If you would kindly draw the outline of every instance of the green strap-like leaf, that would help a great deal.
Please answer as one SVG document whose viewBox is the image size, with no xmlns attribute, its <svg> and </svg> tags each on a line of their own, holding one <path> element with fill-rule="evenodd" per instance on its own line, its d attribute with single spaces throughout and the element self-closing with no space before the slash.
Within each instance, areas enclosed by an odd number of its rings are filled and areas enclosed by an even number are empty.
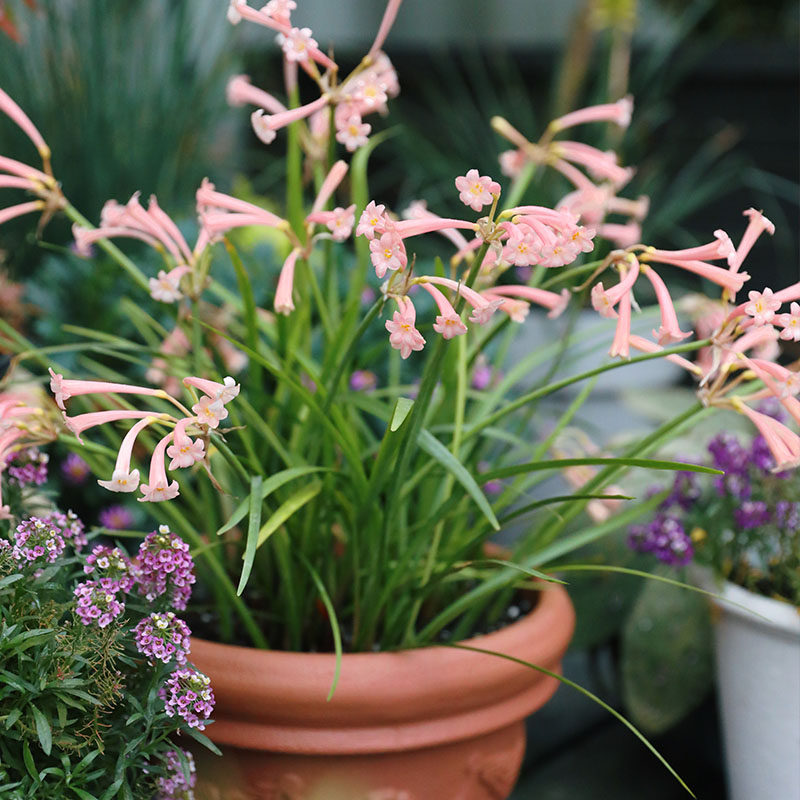
<svg viewBox="0 0 800 800">
<path fill-rule="evenodd" d="M 237 591 L 237 595 L 241 596 L 249 578 L 256 552 L 261 521 L 262 502 L 261 495 L 263 476 L 258 475 L 251 478 L 249 505 L 249 520 L 244 561 Z"/>
<path fill-rule="evenodd" d="M 43 751 L 46 755 L 50 755 L 52 744 L 52 732 L 50 724 L 46 717 L 36 706 L 32 704 L 31 708 L 34 718 L 38 738 Z"/>
<path fill-rule="evenodd" d="M 473 499 L 494 529 L 499 531 L 500 525 L 486 497 L 475 480 L 459 460 L 442 443 L 426 430 L 421 429 L 418 441 L 421 448 L 435 459 L 451 473 Z"/>
<path fill-rule="evenodd" d="M 264 524 L 258 533 L 257 546 L 258 548 L 297 511 L 319 493 L 322 487 L 322 482 L 316 481 L 301 489 L 287 499 L 272 515 Z"/>
</svg>

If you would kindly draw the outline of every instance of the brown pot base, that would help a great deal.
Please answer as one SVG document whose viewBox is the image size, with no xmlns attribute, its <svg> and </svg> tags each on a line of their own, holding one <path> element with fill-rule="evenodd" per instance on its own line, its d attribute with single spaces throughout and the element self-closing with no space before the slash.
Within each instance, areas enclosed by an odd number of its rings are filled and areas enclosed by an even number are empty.
<svg viewBox="0 0 800 800">
<path fill-rule="evenodd" d="M 429 800 L 505 800 L 512 791 L 521 767 L 525 742 L 524 723 L 518 722 L 500 730 L 475 738 L 437 747 L 396 753 L 328 757 L 273 754 L 235 748 L 223 748 L 224 761 L 208 753 L 197 753 L 199 779 L 196 794 L 197 800 Z"/>
</svg>

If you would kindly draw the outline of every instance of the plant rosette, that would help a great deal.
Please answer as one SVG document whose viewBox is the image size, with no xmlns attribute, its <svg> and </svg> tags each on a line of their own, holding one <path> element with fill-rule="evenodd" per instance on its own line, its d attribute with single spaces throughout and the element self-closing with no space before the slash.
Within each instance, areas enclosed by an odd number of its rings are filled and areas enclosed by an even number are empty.
<svg viewBox="0 0 800 800">
<path fill-rule="evenodd" d="M 197 234 L 193 245 L 155 199 L 106 202 L 96 229 L 68 200 L 54 174 L 50 148 L 25 111 L 0 91 L 0 111 L 27 134 L 39 154 L 42 169 L 0 156 L 0 186 L 27 191 L 34 199 L 1 210 L 0 221 L 28 215 L 64 215 L 74 223 L 75 257 L 93 258 L 95 247 L 124 271 L 133 284 L 124 307 L 131 339 L 83 327 L 66 350 L 102 352 L 102 363 L 84 359 L 92 374 L 72 377 L 62 363 L 51 363 L 50 385 L 67 430 L 105 490 L 132 495 L 191 544 L 198 578 L 193 605 L 198 634 L 266 651 L 333 653 L 332 709 L 351 655 L 411 653 L 442 642 L 464 642 L 497 622 L 518 590 L 570 560 L 571 553 L 655 509 L 659 498 L 635 500 L 619 488 L 631 468 L 704 473 L 714 469 L 651 458 L 661 445 L 718 409 L 744 415 L 761 431 L 777 464 L 786 469 L 800 461 L 800 437 L 787 425 L 766 420 L 753 406 L 770 393 L 800 422 L 796 372 L 777 364 L 776 342 L 800 338 L 800 285 L 749 293 L 749 302 L 735 299 L 750 277 L 741 267 L 759 237 L 775 229 L 762 213 L 750 208 L 738 246 L 720 229 L 697 247 L 670 251 L 639 241 L 648 203 L 620 196 L 634 174 L 614 153 L 564 138 L 583 125 L 628 127 L 634 105 L 628 97 L 564 114 L 533 141 L 498 116 L 490 126 L 512 146 L 499 158 L 506 185 L 467 166 L 449 191 L 468 210 L 442 217 L 418 201 L 399 215 L 369 196 L 369 156 L 392 132 L 372 134 L 372 122 L 400 89 L 397 76 L 383 46 L 402 3 L 390 0 L 370 51 L 346 78 L 307 29 L 292 25 L 293 0 L 272 0 L 260 9 L 232 0 L 227 19 L 277 31 L 283 54 L 285 103 L 236 75 L 227 86 L 230 104 L 255 106 L 249 122 L 263 144 L 287 136 L 285 217 L 274 200 L 234 198 L 204 181 L 196 192 Z M 698 381 L 699 402 L 650 433 L 610 452 L 594 441 L 567 448 L 560 438 L 592 391 L 592 378 L 662 357 L 690 372 Z M 614 329 L 608 361 L 555 380 L 561 354 L 583 345 L 581 330 L 563 342 L 531 348 L 515 365 L 504 360 L 519 324 L 534 305 L 553 319 L 564 313 L 576 294 Z M 682 330 L 664 276 L 674 270 L 700 277 L 722 297 L 706 298 L 712 323 L 694 333 Z M 20 447 L 36 408 L 10 399 L 0 403 L 0 470 Z M 0 320 L 1 342 L 23 362 L 50 363 L 51 355 Z M 645 286 L 656 296 L 659 322 L 649 337 L 631 332 L 637 293 Z M 486 558 L 485 543 L 516 519 L 527 529 L 508 561 Z M 163 259 L 163 268 L 150 276 L 111 240 L 138 239 Z M 547 168 L 569 182 L 571 191 L 548 206 L 535 192 L 534 173 Z M 254 239 L 284 252 L 266 280 L 263 261 L 247 248 Z M 564 478 L 567 494 L 539 494 L 548 476 Z M 558 413 L 545 418 L 540 400 L 559 399 Z M 545 365 L 547 376 L 529 389 L 524 379 Z M 221 259 L 234 269 L 236 291 L 225 282 Z M 445 260 L 424 255 L 441 240 Z M 701 347 L 708 357 L 693 363 L 684 355 Z M 509 653 L 495 653 L 487 661 L 515 660 Z M 528 433 L 534 415 L 539 438 Z"/>
</svg>

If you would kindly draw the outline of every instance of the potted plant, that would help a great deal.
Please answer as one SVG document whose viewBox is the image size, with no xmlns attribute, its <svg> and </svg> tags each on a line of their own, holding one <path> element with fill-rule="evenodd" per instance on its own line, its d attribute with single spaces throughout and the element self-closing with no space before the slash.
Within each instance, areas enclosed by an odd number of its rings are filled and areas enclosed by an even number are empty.
<svg viewBox="0 0 800 800">
<path fill-rule="evenodd" d="M 368 194 L 368 157 L 386 134 L 370 137 L 370 113 L 383 110 L 399 84 L 382 46 L 401 3 L 391 0 L 371 51 L 346 79 L 307 29 L 292 26 L 292 0 L 274 0 L 259 11 L 238 0 L 228 9 L 231 22 L 250 21 L 281 34 L 288 104 L 236 76 L 227 89 L 232 105 L 253 104 L 252 129 L 267 144 L 286 128 L 286 217 L 275 202 L 231 196 L 204 182 L 197 192 L 198 230 L 194 246 L 156 201 L 107 202 L 97 229 L 70 204 L 53 176 L 48 146 L 29 118 L 9 96 L 0 93 L 0 108 L 28 134 L 42 157 L 41 169 L 3 159 L 4 186 L 28 189 L 37 199 L 2 211 L 7 218 L 39 211 L 72 219 L 78 256 L 90 257 L 98 246 L 132 278 L 131 298 L 122 304 L 135 334 L 75 329 L 80 378 L 6 325 L 2 336 L 21 359 L 50 367 L 50 385 L 69 431 L 105 489 L 136 497 L 192 545 L 199 580 L 192 610 L 193 658 L 212 678 L 219 705 L 210 735 L 225 750 L 227 767 L 208 770 L 204 780 L 210 795 L 369 798 L 506 797 L 517 777 L 524 741 L 521 720 L 554 692 L 572 627 L 572 607 L 553 570 L 575 549 L 629 523 L 658 504 L 654 498 L 597 521 L 581 516 L 590 503 L 617 503 L 632 499 L 611 488 L 631 468 L 710 470 L 648 458 L 662 443 L 710 411 L 700 403 L 618 453 L 547 457 L 558 433 L 576 417 L 591 385 L 548 421 L 552 429 L 533 445 L 525 431 L 540 399 L 627 364 L 667 357 L 696 371 L 680 354 L 710 342 L 684 342 L 660 265 L 702 275 L 732 299 L 749 278 L 740 265 L 766 222 L 756 211 L 738 247 L 720 230 L 710 244 L 671 252 L 637 243 L 636 225 L 606 220 L 639 215 L 642 205 L 617 195 L 632 173 L 607 152 L 558 137 L 586 123 L 628 126 L 630 98 L 573 112 L 555 120 L 535 143 L 499 117 L 492 126 L 513 145 L 500 157 L 508 188 L 471 168 L 455 179 L 455 195 L 470 211 L 445 219 L 416 203 L 401 220 Z M 610 361 L 563 379 L 520 390 L 527 372 L 558 354 L 561 344 L 531 351 L 501 377 L 497 373 L 518 322 L 534 303 L 555 317 L 567 307 L 576 278 L 601 316 L 617 320 Z M 652 339 L 631 334 L 632 290 L 639 279 L 653 285 L 662 323 Z M 537 168 L 554 168 L 574 187 L 555 208 L 525 203 Z M 535 496 L 542 478 L 576 468 L 592 467 L 571 492 Z M 487 548 L 496 531 L 524 518 L 528 533 L 502 558 Z M 442 232 L 449 262 L 428 256 L 415 237 Z M 150 246 L 133 262 L 111 240 L 137 238 Z M 738 338 L 751 314 L 732 312 L 728 334 Z M 300 68 L 318 91 L 300 103 Z M 603 238 L 613 250 L 600 259 L 584 260 Z M 511 266 L 532 267 L 528 282 L 514 281 Z M 796 298 L 798 286 L 776 294 L 779 304 Z M 265 275 L 262 253 L 283 264 Z M 336 159 L 338 146 L 354 154 L 350 163 Z"/>
<path fill-rule="evenodd" d="M 708 444 L 709 464 L 725 473 L 702 485 L 694 474 L 679 475 L 652 522 L 631 528 L 630 542 L 639 551 L 650 552 L 668 563 L 692 566 L 699 585 L 720 596 L 713 599 L 716 672 L 731 796 L 735 800 L 759 796 L 767 786 L 778 797 L 792 797 L 800 793 L 800 766 L 796 755 L 800 746 L 800 595 L 800 512 L 798 475 L 777 465 L 763 434 L 746 441 L 730 432 L 717 435 Z M 785 421 L 785 412 L 775 400 L 760 409 L 766 433 Z"/>
<path fill-rule="evenodd" d="M 0 712 L 3 735 L 0 745 L 0 795 L 11 800 L 27 798 L 191 800 L 196 779 L 194 760 L 186 743 L 208 742 L 202 734 L 215 701 L 208 678 L 189 664 L 190 630 L 174 610 L 184 610 L 195 577 L 187 545 L 164 526 L 146 536 L 133 560 L 122 547 L 91 541 L 82 521 L 74 513 L 57 511 L 37 489 L 46 480 L 47 456 L 33 444 L 49 431 L 35 408 L 19 405 L 20 395 L 0 395 L 5 421 L 10 408 L 26 413 L 14 415 L 15 425 L 24 419 L 29 425 L 26 447 L 12 452 L 5 476 L 7 503 L 0 531 L 0 671 L 3 677 Z"/>
</svg>

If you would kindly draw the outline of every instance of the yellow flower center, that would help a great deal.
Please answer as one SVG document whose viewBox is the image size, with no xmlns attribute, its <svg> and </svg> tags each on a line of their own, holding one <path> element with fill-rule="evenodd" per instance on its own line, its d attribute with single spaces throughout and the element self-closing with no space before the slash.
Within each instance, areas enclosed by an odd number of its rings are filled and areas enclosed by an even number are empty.
<svg viewBox="0 0 800 800">
<path fill-rule="evenodd" d="M 392 250 L 391 248 L 387 248 L 384 250 L 384 254 L 386 259 L 390 259 L 392 255 Z"/>
</svg>

